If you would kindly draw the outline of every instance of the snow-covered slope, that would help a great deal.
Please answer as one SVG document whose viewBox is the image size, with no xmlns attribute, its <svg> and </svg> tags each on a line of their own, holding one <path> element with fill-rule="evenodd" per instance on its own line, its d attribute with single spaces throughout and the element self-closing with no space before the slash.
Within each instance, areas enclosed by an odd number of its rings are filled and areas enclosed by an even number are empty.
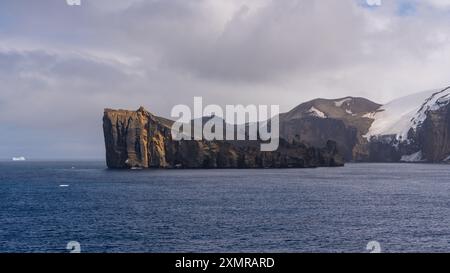
<svg viewBox="0 0 450 273">
<path fill-rule="evenodd" d="M 377 111 L 370 116 L 374 121 L 365 137 L 369 139 L 373 136 L 388 135 L 395 135 L 398 140 L 406 140 L 410 129 L 416 130 L 425 120 L 428 112 L 437 110 L 450 103 L 450 86 L 449 88 L 424 92 L 411 95 L 397 99 L 383 106 Z"/>
</svg>

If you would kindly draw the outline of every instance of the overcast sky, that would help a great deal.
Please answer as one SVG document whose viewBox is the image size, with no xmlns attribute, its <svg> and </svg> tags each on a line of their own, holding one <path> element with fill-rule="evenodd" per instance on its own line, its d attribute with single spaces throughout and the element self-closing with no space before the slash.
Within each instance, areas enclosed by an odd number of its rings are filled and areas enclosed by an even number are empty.
<svg viewBox="0 0 450 273">
<path fill-rule="evenodd" d="M 283 112 L 307 100 L 318 97 L 333 98 L 348 96 L 363 96 L 381 103 L 403 95 L 450 85 L 450 0 L 383 0 L 380 6 L 375 5 L 379 0 L 267 0 L 81 0 L 81 6 L 68 6 L 65 0 L 0 0 L 0 159 L 23 155 L 32 158 L 104 158 L 104 149 L 101 118 L 105 107 L 135 109 L 142 105 L 152 112 L 169 118 L 171 107 L 180 103 L 192 105 L 194 96 L 203 96 L 206 103 L 225 104 L 279 104 Z"/>
</svg>

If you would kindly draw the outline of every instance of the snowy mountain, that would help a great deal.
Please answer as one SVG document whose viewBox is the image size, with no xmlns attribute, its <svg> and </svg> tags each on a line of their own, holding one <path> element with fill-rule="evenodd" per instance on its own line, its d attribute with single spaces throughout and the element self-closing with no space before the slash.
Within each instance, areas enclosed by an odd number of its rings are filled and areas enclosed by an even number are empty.
<svg viewBox="0 0 450 273">
<path fill-rule="evenodd" d="M 333 140 L 337 142 L 340 151 L 348 161 L 387 162 L 435 162 L 450 161 L 450 87 L 447 88 L 423 92 L 396 99 L 384 105 L 377 104 L 366 99 L 349 97 L 334 100 L 318 99 L 301 104 L 287 113 L 280 115 L 281 136 L 289 141 L 298 140 L 314 146 L 321 146 L 328 140 Z"/>
<path fill-rule="evenodd" d="M 368 132 L 365 136 L 370 139 L 373 136 L 394 135 L 399 140 L 407 140 L 409 131 L 412 130 L 416 131 L 417 127 L 421 126 L 427 117 L 427 114 L 432 111 L 435 111 L 449 104 L 450 102 L 450 87 L 445 89 L 428 91 L 415 94 L 397 99 L 383 106 L 371 115 L 374 120 Z"/>
<path fill-rule="evenodd" d="M 378 149 L 385 157 L 387 152 L 390 161 L 417 162 L 436 162 L 449 161 L 450 157 L 450 87 L 447 88 L 414 94 L 409 96 L 397 99 L 383 106 L 371 116 L 374 120 L 368 132 L 365 136 L 369 141 L 371 154 L 376 155 Z M 385 158 L 376 157 L 378 162 Z"/>
</svg>

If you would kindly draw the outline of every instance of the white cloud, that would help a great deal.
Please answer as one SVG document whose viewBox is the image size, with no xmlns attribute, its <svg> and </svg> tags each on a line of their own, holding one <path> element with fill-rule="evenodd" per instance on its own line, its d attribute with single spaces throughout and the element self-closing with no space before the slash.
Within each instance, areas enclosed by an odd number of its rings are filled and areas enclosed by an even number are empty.
<svg viewBox="0 0 450 273">
<path fill-rule="evenodd" d="M 366 0 L 367 4 L 367 5 L 372 6 L 380 6 L 382 5 L 382 1 L 380 0 Z"/>
<path fill-rule="evenodd" d="M 427 0 L 426 2 L 438 8 L 442 8 L 446 9 L 450 8 L 450 0 Z"/>
</svg>

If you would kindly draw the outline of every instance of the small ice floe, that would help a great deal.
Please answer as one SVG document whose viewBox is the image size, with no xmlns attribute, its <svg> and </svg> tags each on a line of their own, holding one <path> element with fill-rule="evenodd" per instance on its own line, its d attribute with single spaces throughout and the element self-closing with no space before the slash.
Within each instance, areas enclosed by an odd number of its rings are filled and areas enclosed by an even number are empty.
<svg viewBox="0 0 450 273">
<path fill-rule="evenodd" d="M 59 187 L 68 187 L 70 186 L 66 184 L 63 184 L 59 185 Z"/>
<path fill-rule="evenodd" d="M 26 161 L 26 158 L 22 156 L 20 157 L 14 157 L 13 156 L 12 161 Z"/>
</svg>

